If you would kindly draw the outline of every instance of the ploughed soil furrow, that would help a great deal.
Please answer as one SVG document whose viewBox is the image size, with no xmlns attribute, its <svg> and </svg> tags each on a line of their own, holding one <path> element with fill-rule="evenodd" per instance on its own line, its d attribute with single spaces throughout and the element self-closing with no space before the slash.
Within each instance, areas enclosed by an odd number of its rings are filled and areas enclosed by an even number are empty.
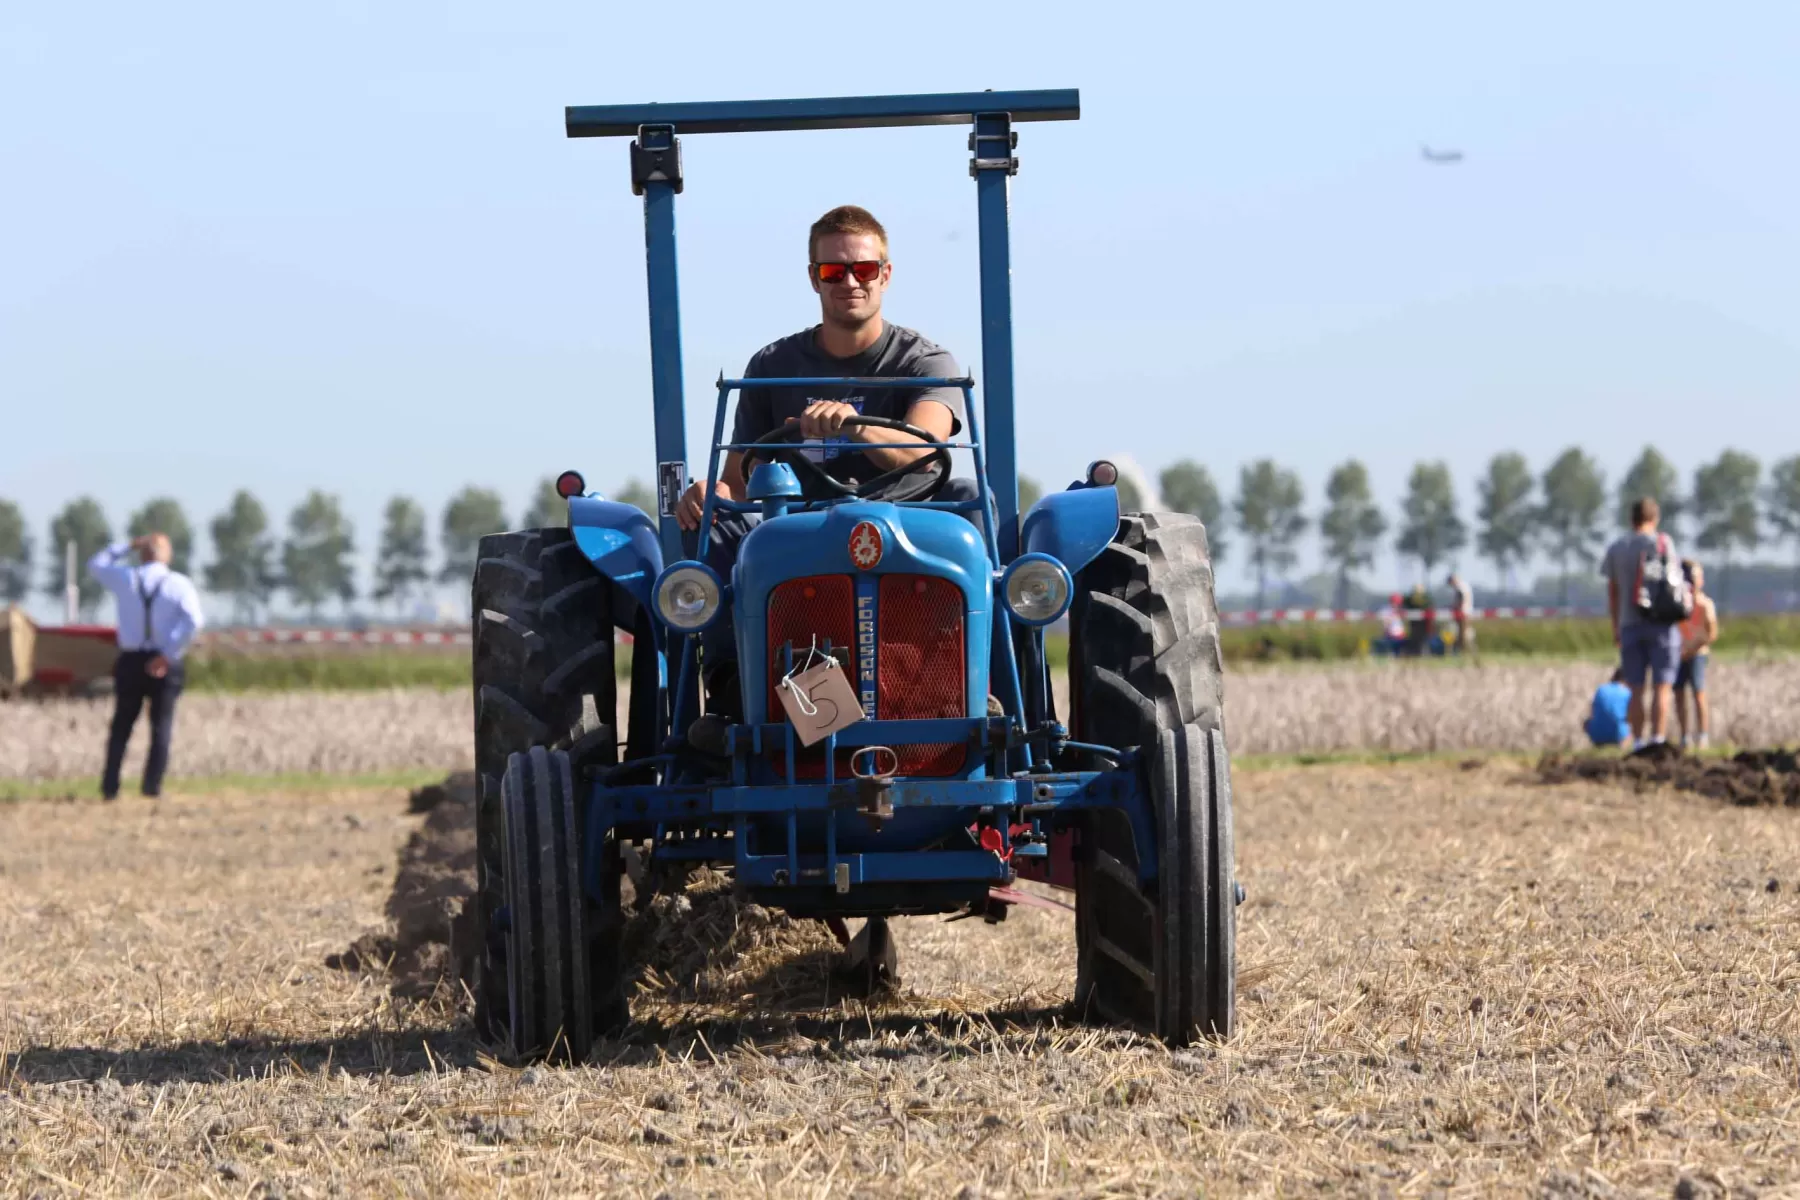
<svg viewBox="0 0 1800 1200">
<path fill-rule="evenodd" d="M 1744 750 L 1728 758 L 1684 756 L 1671 745 L 1665 744 L 1629 755 L 1547 755 L 1538 763 L 1538 775 L 1547 784 L 1577 780 L 1620 783 L 1638 790 L 1667 786 L 1735 804 L 1749 806 L 1767 805 L 1800 807 L 1800 761 L 1793 750 Z"/>
</svg>

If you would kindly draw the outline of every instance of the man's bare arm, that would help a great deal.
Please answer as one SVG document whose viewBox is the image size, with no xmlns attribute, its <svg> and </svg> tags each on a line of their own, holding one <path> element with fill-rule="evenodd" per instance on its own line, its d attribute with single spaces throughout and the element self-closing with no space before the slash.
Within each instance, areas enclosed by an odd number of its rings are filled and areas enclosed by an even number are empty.
<svg viewBox="0 0 1800 1200">
<path fill-rule="evenodd" d="M 889 470 L 910 464 L 931 453 L 930 449 L 918 448 L 920 439 L 906 432 L 883 427 L 845 424 L 848 419 L 858 415 L 850 404 L 834 401 L 819 401 L 809 406 L 798 422 L 806 439 L 825 439 L 844 434 L 862 447 L 862 452 L 878 467 Z M 947 442 L 952 434 L 956 418 L 948 406 L 934 400 L 920 400 L 910 405 L 905 421 L 927 433 L 931 442 Z"/>
<path fill-rule="evenodd" d="M 743 455 L 741 451 L 728 451 L 714 493 L 729 500 L 741 500 L 745 493 L 742 463 Z M 677 505 L 676 518 L 680 527 L 685 530 L 697 529 L 702 518 L 705 499 L 704 480 L 695 480 Z"/>
<path fill-rule="evenodd" d="M 928 448 L 909 449 L 905 447 L 918 445 L 918 439 L 902 431 L 879 427 L 864 426 L 854 428 L 853 437 L 867 446 L 863 453 L 879 467 L 891 469 L 909 464 L 932 453 Z M 932 442 L 946 442 L 950 440 L 955 422 L 954 414 L 946 405 L 934 400 L 921 400 L 914 403 L 907 412 L 906 422 L 928 433 Z"/>
</svg>

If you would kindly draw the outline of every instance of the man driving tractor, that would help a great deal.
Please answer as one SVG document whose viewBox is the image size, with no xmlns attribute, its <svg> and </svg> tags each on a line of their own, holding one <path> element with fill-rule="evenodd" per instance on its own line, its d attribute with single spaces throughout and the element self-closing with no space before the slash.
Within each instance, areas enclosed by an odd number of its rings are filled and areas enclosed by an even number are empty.
<svg viewBox="0 0 1800 1200">
<path fill-rule="evenodd" d="M 915 331 L 883 320 L 882 299 L 893 273 L 885 229 L 867 209 L 845 204 L 826 212 L 809 230 L 808 278 L 820 301 L 821 323 L 767 345 L 750 358 L 744 378 L 954 378 L 960 373 L 952 355 Z M 805 451 L 831 478 L 860 484 L 920 461 L 931 453 L 914 434 L 886 426 L 846 424 L 847 419 L 867 415 L 906 423 L 936 442 L 947 442 L 961 431 L 961 393 L 957 388 L 869 389 L 864 395 L 851 385 L 842 389 L 746 388 L 739 397 L 732 440 L 740 445 L 759 441 L 785 426 L 797 426 L 800 439 L 825 443 Z M 708 694 L 735 707 L 736 682 L 720 675 L 734 654 L 729 622 L 720 622 L 701 637 Z M 718 511 L 704 561 L 729 580 L 739 544 L 758 517 Z M 728 451 L 714 491 L 732 501 L 745 498 L 744 450 Z M 924 471 L 900 476 L 869 499 L 923 499 L 936 478 Z M 691 536 L 698 530 L 705 502 L 704 481 L 695 481 L 676 508 L 677 523 Z M 949 478 L 935 493 L 936 500 L 963 501 L 977 497 L 973 480 Z M 808 486 L 806 499 L 825 499 Z"/>
</svg>

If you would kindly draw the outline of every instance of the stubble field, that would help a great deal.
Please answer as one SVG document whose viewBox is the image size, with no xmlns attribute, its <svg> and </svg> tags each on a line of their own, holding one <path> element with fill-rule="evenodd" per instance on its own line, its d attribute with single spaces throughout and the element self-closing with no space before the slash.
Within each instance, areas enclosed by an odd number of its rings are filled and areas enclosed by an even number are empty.
<svg viewBox="0 0 1800 1200">
<path fill-rule="evenodd" d="M 1584 742 L 1579 727 L 1604 670 L 1591 664 L 1512 662 L 1480 664 L 1353 664 L 1233 670 L 1228 681 L 1228 740 L 1235 755 L 1263 755 L 1359 751 L 1409 753 L 1463 749 L 1529 751 L 1572 749 Z M 470 763 L 471 706 L 465 692 L 414 688 L 382 691 L 193 694 L 181 700 L 172 773 L 188 777 L 312 773 L 348 775 L 397 770 L 466 768 Z M 97 775 L 111 710 L 107 699 L 0 705 L 0 780 L 75 780 Z M 1777 744 L 1800 736 L 1800 658 L 1715 662 L 1709 677 L 1716 741 L 1752 746 Z M 126 761 L 128 781 L 140 768 L 145 734 L 140 729 Z"/>
<path fill-rule="evenodd" d="M 1518 766 L 1499 763 L 1249 770 L 1238 778 L 1242 1031 L 1230 1044 L 1180 1051 L 1078 1022 L 1066 1009 L 1074 965 L 1068 917 L 1024 910 L 1000 927 L 919 919 L 900 923 L 902 990 L 874 1004 L 831 995 L 824 933 L 697 894 L 692 913 L 717 926 L 710 956 L 676 942 L 655 948 L 639 1009 L 651 1022 L 578 1069 L 515 1068 L 483 1057 L 451 997 L 400 998 L 387 976 L 323 965 L 384 917 L 399 847 L 420 824 L 401 791 L 219 792 L 122 803 L 22 801 L 0 806 L 0 1191 L 25 1195 L 725 1195 L 1316 1194 L 1793 1195 L 1800 1170 L 1799 950 L 1800 828 L 1791 809 L 1725 807 L 1691 794 L 1582 783 L 1543 786 Z"/>
</svg>

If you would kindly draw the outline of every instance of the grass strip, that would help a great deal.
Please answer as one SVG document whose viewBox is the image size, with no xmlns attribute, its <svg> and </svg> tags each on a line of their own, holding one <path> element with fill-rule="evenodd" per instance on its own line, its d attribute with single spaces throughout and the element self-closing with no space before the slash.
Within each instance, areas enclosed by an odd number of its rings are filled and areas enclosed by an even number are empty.
<svg viewBox="0 0 1800 1200">
<path fill-rule="evenodd" d="M 1221 653 L 1227 663 L 1352 660 L 1367 657 L 1382 631 L 1378 621 L 1354 622 L 1296 622 L 1292 624 L 1224 627 L 1220 636 Z M 1603 617 L 1534 620 L 1518 619 L 1476 621 L 1477 648 L 1481 657 L 1609 661 L 1616 657 L 1610 622 Z M 1800 613 L 1722 615 L 1715 653 L 1729 655 L 1800 652 Z"/>
<path fill-rule="evenodd" d="M 449 772 L 444 769 L 417 768 L 390 772 L 322 773 L 233 774 L 184 778 L 172 777 L 165 780 L 164 799 L 179 799 L 185 796 L 235 791 L 288 792 L 317 792 L 360 789 L 415 788 L 442 781 Z M 94 775 L 71 779 L 41 780 L 0 779 L 0 803 L 33 800 L 98 799 L 99 783 L 97 771 Z M 142 799 L 129 785 L 121 793 L 121 802 Z"/>
<path fill-rule="evenodd" d="M 449 653 L 376 650 L 333 650 L 310 653 L 271 654 L 217 653 L 195 655 L 188 663 L 186 687 L 189 691 L 228 693 L 307 690 L 370 690 L 421 687 L 455 691 L 470 686 L 470 662 L 467 652 Z"/>
</svg>

